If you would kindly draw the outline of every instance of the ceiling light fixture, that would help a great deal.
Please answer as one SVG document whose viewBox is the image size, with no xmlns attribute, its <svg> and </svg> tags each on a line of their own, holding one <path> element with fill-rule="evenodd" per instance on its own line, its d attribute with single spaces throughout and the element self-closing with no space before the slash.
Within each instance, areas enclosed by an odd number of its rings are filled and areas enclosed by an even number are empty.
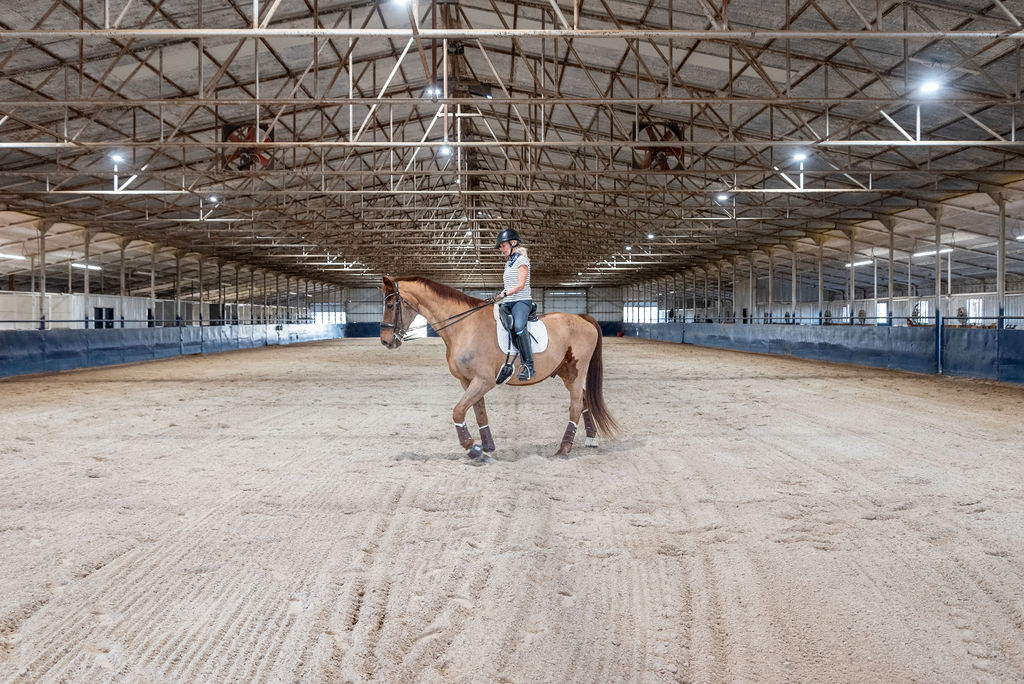
<svg viewBox="0 0 1024 684">
<path fill-rule="evenodd" d="M 862 266 L 871 264 L 873 260 L 864 260 L 862 261 L 854 262 L 852 266 Z M 851 267 L 851 263 L 846 263 L 845 265 L 846 269 Z"/>
<path fill-rule="evenodd" d="M 124 157 L 121 154 L 117 153 L 113 153 L 110 155 L 110 159 L 116 163 L 120 163 L 124 161 Z"/>
<path fill-rule="evenodd" d="M 452 150 L 450 146 L 446 144 L 441 147 L 439 151 L 440 151 L 440 154 L 446 156 L 451 154 Z"/>
<path fill-rule="evenodd" d="M 718 201 L 727 201 L 729 198 L 727 194 L 720 194 L 716 197 Z"/>
<path fill-rule="evenodd" d="M 928 80 L 920 85 L 919 92 L 922 95 L 930 95 L 936 93 L 941 87 L 939 82 L 935 80 Z"/>
<path fill-rule="evenodd" d="M 0 253 L 0 258 L 18 260 L 27 260 L 27 257 L 19 255 L 10 254 L 4 253 Z"/>
<path fill-rule="evenodd" d="M 632 250 L 632 246 L 630 245 L 626 245 L 625 248 L 626 251 L 630 251 Z"/>
<path fill-rule="evenodd" d="M 935 250 L 922 251 L 922 252 L 915 253 L 911 256 L 915 257 L 935 255 Z M 953 251 L 953 248 L 943 248 L 939 249 L 940 253 L 948 253 Z"/>
<path fill-rule="evenodd" d="M 801 162 L 807 160 L 807 156 L 804 152 L 799 152 L 794 154 L 792 158 L 794 161 Z"/>
<path fill-rule="evenodd" d="M 72 263 L 71 266 L 75 268 L 91 270 L 98 271 L 103 269 L 99 266 L 93 265 L 89 265 L 81 263 Z"/>
</svg>

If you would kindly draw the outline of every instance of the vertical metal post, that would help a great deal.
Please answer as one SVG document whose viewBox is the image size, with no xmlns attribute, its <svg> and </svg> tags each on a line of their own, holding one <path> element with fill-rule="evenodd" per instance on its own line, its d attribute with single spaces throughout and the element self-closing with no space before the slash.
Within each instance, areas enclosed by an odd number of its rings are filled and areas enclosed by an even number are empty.
<svg viewBox="0 0 1024 684">
<path fill-rule="evenodd" d="M 199 318 L 199 326 L 202 327 L 204 320 L 203 308 L 204 304 L 204 260 L 201 254 L 198 258 L 198 296 Z"/>
<path fill-rule="evenodd" d="M 240 273 L 240 268 L 238 264 L 234 264 L 234 314 L 232 318 L 232 324 L 241 324 L 240 299 L 240 287 L 239 283 Z"/>
<path fill-rule="evenodd" d="M 775 251 L 774 247 L 768 248 L 769 264 L 768 287 L 768 311 L 769 323 L 774 323 L 774 313 L 773 309 L 774 305 L 774 288 L 775 272 L 774 268 L 775 262 Z"/>
<path fill-rule="evenodd" d="M 754 278 L 754 260 L 752 254 L 748 256 L 749 277 L 748 281 L 749 315 L 748 322 L 753 323 L 756 317 L 755 294 L 756 292 Z"/>
<path fill-rule="evenodd" d="M 708 300 L 709 278 L 708 267 L 706 266 L 702 269 L 704 274 L 703 297 L 702 318 L 702 322 L 705 322 L 707 318 L 708 308 Z"/>
<path fill-rule="evenodd" d="M 175 251 L 175 269 L 174 292 L 174 326 L 181 326 L 181 263 L 182 251 Z"/>
<path fill-rule="evenodd" d="M 824 238 L 820 237 L 817 240 L 818 251 L 817 260 L 817 281 L 818 303 L 818 324 L 821 325 L 824 323 L 824 289 L 823 266 L 823 248 Z"/>
<path fill-rule="evenodd" d="M 722 323 L 722 310 L 721 287 L 721 261 L 716 265 L 717 277 L 717 290 L 716 294 L 717 308 L 717 323 Z"/>
<path fill-rule="evenodd" d="M 38 222 L 37 227 L 39 235 L 39 311 L 40 330 L 46 330 L 46 233 L 52 224 L 45 222 Z"/>
<path fill-rule="evenodd" d="M 157 243 L 152 243 L 151 248 L 150 288 L 150 307 L 152 323 L 153 328 L 157 326 L 157 316 L 155 290 L 155 270 L 157 253 L 159 249 Z"/>
<path fill-rule="evenodd" d="M 873 295 L 872 299 L 874 308 L 874 312 L 869 312 L 877 325 L 877 320 L 873 317 L 877 317 L 878 283 L 878 263 L 876 255 L 872 252 L 873 277 L 872 281 L 873 289 Z"/>
<path fill-rule="evenodd" d="M 223 266 L 223 262 L 218 260 L 217 265 L 217 299 L 218 305 L 219 325 L 224 325 L 224 294 L 222 272 Z"/>
<path fill-rule="evenodd" d="M 83 298 L 84 320 L 84 326 L 87 330 L 89 326 L 89 317 L 90 271 L 89 267 L 90 263 L 90 242 L 91 234 L 88 228 L 83 228 L 84 248 L 84 266 L 85 264 L 83 283 Z"/>
<path fill-rule="evenodd" d="M 997 247 L 997 291 L 998 315 L 997 328 L 1002 330 L 1004 326 L 1005 304 L 1006 262 L 1006 203 L 1005 196 L 1001 194 L 998 196 L 999 216 L 999 235 Z"/>
<path fill-rule="evenodd" d="M 934 271 L 935 289 L 934 306 L 937 317 L 942 309 L 941 304 L 941 283 L 942 279 L 941 258 L 941 241 L 942 213 L 943 207 L 940 203 L 934 210 L 935 232 L 935 264 Z"/>
<path fill-rule="evenodd" d="M 791 322 L 796 325 L 797 307 L 797 244 L 795 240 L 792 244 L 791 279 Z"/>
<path fill-rule="evenodd" d="M 123 330 L 125 326 L 125 301 L 126 291 L 125 268 L 125 251 L 129 241 L 126 239 L 119 239 L 120 252 L 119 275 L 119 310 L 120 326 Z"/>
<path fill-rule="evenodd" d="M 888 280 L 887 303 L 887 322 L 891 327 L 893 319 L 895 262 L 894 257 L 894 224 L 891 220 L 886 222 L 888 230 Z"/>
<path fill-rule="evenodd" d="M 849 253 L 850 273 L 848 287 L 848 294 L 847 298 L 849 307 L 849 325 L 853 324 L 855 315 L 854 308 L 855 286 L 855 232 L 852 226 L 849 230 Z"/>
<path fill-rule="evenodd" d="M 255 325 L 255 294 L 254 290 L 255 284 L 255 270 L 251 268 L 249 270 L 250 274 L 248 300 L 250 316 L 250 325 Z"/>
</svg>

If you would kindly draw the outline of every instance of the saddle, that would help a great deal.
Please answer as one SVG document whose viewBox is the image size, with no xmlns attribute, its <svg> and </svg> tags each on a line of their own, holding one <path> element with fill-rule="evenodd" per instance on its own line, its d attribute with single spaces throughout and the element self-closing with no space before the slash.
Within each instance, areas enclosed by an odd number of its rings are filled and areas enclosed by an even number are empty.
<svg viewBox="0 0 1024 684">
<path fill-rule="evenodd" d="M 494 306 L 494 314 L 497 321 L 496 331 L 498 344 L 501 350 L 508 354 L 517 354 L 518 352 L 512 342 L 513 332 L 512 334 L 513 320 L 510 311 L 511 306 L 496 302 Z M 547 348 L 548 338 L 546 327 L 537 314 L 537 306 L 534 302 L 528 318 L 527 332 L 533 341 L 532 346 L 534 353 L 542 352 Z"/>
</svg>

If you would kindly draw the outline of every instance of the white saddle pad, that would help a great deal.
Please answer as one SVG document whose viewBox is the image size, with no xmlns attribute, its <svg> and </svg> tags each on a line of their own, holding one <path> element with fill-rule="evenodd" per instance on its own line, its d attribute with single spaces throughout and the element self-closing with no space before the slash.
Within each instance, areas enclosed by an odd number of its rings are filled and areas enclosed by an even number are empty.
<svg viewBox="0 0 1024 684">
<path fill-rule="evenodd" d="M 536 354 L 542 352 L 546 349 L 548 342 L 548 336 L 546 328 L 543 322 L 528 322 L 527 332 L 532 336 L 532 351 Z M 502 351 L 508 353 L 518 353 L 512 344 L 510 335 L 504 328 L 499 319 L 496 323 L 498 344 Z"/>
</svg>

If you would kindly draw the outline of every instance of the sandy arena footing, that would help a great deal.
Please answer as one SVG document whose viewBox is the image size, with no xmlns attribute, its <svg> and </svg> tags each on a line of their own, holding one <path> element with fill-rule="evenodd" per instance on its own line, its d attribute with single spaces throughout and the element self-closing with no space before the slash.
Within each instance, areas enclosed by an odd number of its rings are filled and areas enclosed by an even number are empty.
<svg viewBox="0 0 1024 684">
<path fill-rule="evenodd" d="M 430 338 L 388 353 L 376 340 L 344 340 L 0 381 L 0 682 L 732 682 L 1023 681 L 1024 668 L 1024 388 L 633 340 L 605 339 L 606 401 L 625 432 L 584 450 L 582 429 L 569 461 L 551 460 L 567 418 L 567 392 L 557 378 L 530 389 L 499 387 L 486 397 L 498 453 L 487 467 L 472 466 L 456 443 L 450 412 L 462 389 L 448 373 L 441 342 Z"/>
</svg>

